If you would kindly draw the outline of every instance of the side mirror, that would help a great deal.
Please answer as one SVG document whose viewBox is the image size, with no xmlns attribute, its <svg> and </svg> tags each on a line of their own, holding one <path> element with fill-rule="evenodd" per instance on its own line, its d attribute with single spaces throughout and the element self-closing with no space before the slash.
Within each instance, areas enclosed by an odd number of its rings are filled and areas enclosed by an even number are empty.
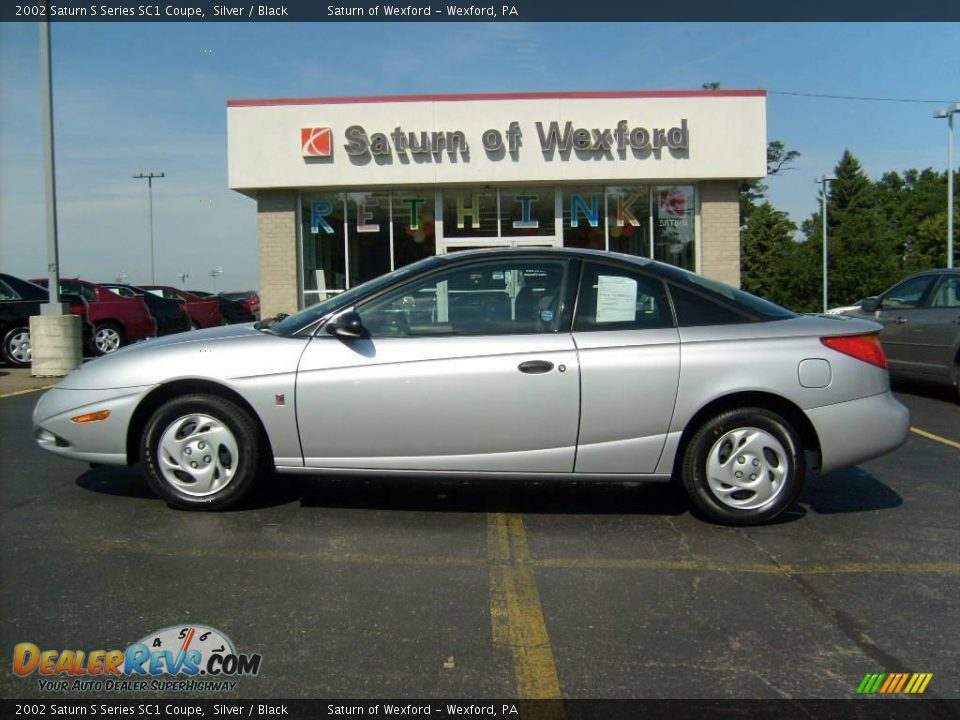
<svg viewBox="0 0 960 720">
<path fill-rule="evenodd" d="M 340 315 L 326 326 L 327 332 L 338 337 L 353 338 L 359 338 L 364 336 L 365 332 L 360 316 L 356 311 L 351 310 Z"/>
<path fill-rule="evenodd" d="M 868 297 L 861 301 L 861 309 L 865 312 L 873 312 L 880 308 L 880 302 L 879 298 L 875 297 Z"/>
</svg>

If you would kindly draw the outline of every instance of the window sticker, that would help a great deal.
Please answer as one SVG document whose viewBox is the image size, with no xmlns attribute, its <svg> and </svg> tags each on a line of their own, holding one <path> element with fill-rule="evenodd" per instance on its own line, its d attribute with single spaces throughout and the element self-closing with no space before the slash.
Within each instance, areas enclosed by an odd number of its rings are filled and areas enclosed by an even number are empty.
<svg viewBox="0 0 960 720">
<path fill-rule="evenodd" d="M 631 322 L 635 320 L 638 288 L 636 280 L 628 277 L 599 275 L 597 290 L 596 323 Z"/>
</svg>

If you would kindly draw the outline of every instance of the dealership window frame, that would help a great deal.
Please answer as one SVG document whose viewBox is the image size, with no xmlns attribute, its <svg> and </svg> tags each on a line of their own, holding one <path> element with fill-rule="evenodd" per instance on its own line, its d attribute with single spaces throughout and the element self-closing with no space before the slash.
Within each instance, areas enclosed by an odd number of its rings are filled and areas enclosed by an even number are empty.
<svg viewBox="0 0 960 720">
<path fill-rule="evenodd" d="M 350 289 L 354 284 L 350 269 L 350 238 L 349 195 L 359 193 L 386 193 L 388 200 L 388 247 L 390 272 L 396 269 L 394 214 L 395 196 L 415 192 L 421 188 L 379 188 L 367 190 L 356 188 L 328 189 L 298 190 L 296 206 L 297 273 L 298 297 L 301 307 L 309 306 Z M 657 245 L 657 218 L 654 213 L 655 197 L 662 188 L 681 187 L 689 188 L 692 196 L 692 267 L 687 268 L 700 274 L 702 261 L 702 193 L 698 182 L 639 182 L 597 183 L 583 182 L 552 185 L 554 196 L 554 231 L 552 235 L 530 236 L 503 236 L 502 193 L 518 187 L 538 187 L 535 183 L 513 184 L 492 186 L 484 185 L 480 189 L 496 191 L 497 235 L 492 237 L 469 237 L 447 238 L 444 232 L 444 192 L 465 192 L 478 186 L 450 186 L 439 188 L 422 188 L 425 193 L 433 192 L 435 255 L 464 250 L 492 247 L 564 247 L 563 230 L 564 193 L 586 184 L 601 187 L 604 236 L 604 249 L 609 251 L 611 226 L 610 220 L 609 189 L 634 186 L 646 188 L 648 198 L 647 217 L 648 245 L 646 257 L 654 259 Z M 342 222 L 345 287 L 307 290 L 306 285 L 304 202 L 311 195 L 339 196 L 343 218 Z"/>
</svg>

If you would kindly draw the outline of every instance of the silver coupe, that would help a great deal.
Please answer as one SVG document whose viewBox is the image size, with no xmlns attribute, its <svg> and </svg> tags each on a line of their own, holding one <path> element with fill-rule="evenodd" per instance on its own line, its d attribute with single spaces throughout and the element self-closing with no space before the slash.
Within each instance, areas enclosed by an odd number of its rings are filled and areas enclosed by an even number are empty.
<svg viewBox="0 0 960 720">
<path fill-rule="evenodd" d="M 642 258 L 594 251 L 520 248 L 453 253 L 429 258 L 356 287 L 291 316 L 149 340 L 83 365 L 41 397 L 33 414 L 38 445 L 58 455 L 98 464 L 143 464 L 151 488 L 172 507 L 223 509 L 275 472 L 357 474 L 391 478 L 434 475 L 512 479 L 680 481 L 699 515 L 715 522 L 741 525 L 769 521 L 794 503 L 807 471 L 825 473 L 887 453 L 906 441 L 909 411 L 892 396 L 877 323 L 841 317 L 804 317 L 716 281 Z"/>
</svg>

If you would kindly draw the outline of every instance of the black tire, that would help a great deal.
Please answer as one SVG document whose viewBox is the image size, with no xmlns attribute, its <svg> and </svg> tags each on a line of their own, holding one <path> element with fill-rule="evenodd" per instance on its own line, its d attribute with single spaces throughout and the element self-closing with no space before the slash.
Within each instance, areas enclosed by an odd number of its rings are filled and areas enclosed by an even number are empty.
<svg viewBox="0 0 960 720">
<path fill-rule="evenodd" d="M 11 329 L 4 335 L 2 343 L 2 355 L 4 360 L 12 366 L 21 368 L 30 367 L 32 360 L 32 345 L 30 339 L 30 329 L 26 326 L 19 326 Z"/>
<path fill-rule="evenodd" d="M 709 520 L 720 524 L 738 526 L 759 524 L 772 520 L 792 505 L 803 484 L 806 471 L 804 452 L 797 431 L 777 413 L 761 408 L 750 407 L 724 412 L 705 422 L 691 437 L 682 460 L 681 482 L 697 513 Z"/>
<path fill-rule="evenodd" d="M 141 453 L 149 486 L 172 507 L 183 509 L 220 510 L 236 504 L 249 492 L 264 464 L 265 458 L 257 422 L 242 408 L 232 401 L 215 395 L 193 394 L 173 399 L 160 406 L 151 417 L 141 439 Z M 191 468 L 189 463 L 200 464 L 198 469 Z"/>
<path fill-rule="evenodd" d="M 127 339 L 124 331 L 118 324 L 111 321 L 105 321 L 96 325 L 91 340 L 91 349 L 96 356 L 102 356 L 114 352 L 127 344 Z"/>
</svg>

